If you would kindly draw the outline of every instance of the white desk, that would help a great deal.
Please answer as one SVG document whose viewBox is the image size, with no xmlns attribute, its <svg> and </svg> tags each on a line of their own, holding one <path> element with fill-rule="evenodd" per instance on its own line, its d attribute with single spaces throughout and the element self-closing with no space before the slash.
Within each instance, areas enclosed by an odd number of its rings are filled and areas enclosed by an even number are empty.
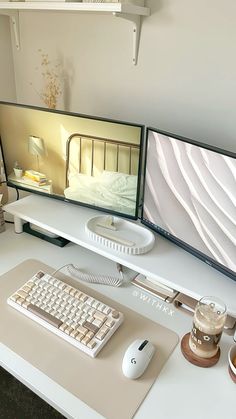
<svg viewBox="0 0 236 419">
<path fill-rule="evenodd" d="M 188 363 L 182 356 L 179 344 L 161 372 L 148 395 L 135 416 L 135 419 L 155 419 L 160 418 L 171 419 L 175 418 L 188 419 L 205 419 L 209 418 L 220 419 L 224 417 L 228 419 L 235 419 L 235 385 L 229 377 L 227 369 L 227 351 L 233 343 L 233 338 L 224 334 L 221 343 L 222 354 L 219 363 L 209 369 L 198 368 Z M 71 243 L 64 248 L 60 248 L 25 233 L 15 234 L 12 226 L 7 225 L 6 231 L 0 234 L 0 275 L 23 261 L 30 258 L 38 259 L 47 264 L 56 268 L 68 263 L 74 263 L 93 272 L 100 267 L 101 273 L 110 274 L 115 272 L 115 265 L 113 261 L 105 259 L 103 256 L 93 253 L 91 262 L 91 251 Z M 37 370 L 15 353 L 12 352 L 0 342 L 0 364 L 52 405 L 68 418 L 85 419 L 98 419 L 102 417 L 75 397 L 64 390 L 48 377 Z M 97 289 L 114 300 L 126 305 L 153 320 L 176 331 L 180 337 L 190 330 L 192 321 L 190 317 L 175 309 L 172 315 L 162 311 L 165 305 L 160 301 L 159 308 L 152 306 L 151 302 L 143 301 L 141 292 L 133 286 L 126 288 L 115 288 L 97 285 L 93 287 Z M 230 280 L 225 278 L 226 283 Z"/>
</svg>

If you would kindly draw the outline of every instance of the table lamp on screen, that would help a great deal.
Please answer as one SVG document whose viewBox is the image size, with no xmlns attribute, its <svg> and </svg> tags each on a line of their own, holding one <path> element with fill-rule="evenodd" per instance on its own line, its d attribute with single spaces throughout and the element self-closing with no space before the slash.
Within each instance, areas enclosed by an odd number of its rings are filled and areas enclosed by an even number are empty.
<svg viewBox="0 0 236 419">
<path fill-rule="evenodd" d="M 28 150 L 30 154 L 35 155 L 36 155 L 37 159 L 37 171 L 40 172 L 39 159 L 39 157 L 41 157 L 45 155 L 46 154 L 45 149 L 44 141 L 42 138 L 30 135 L 28 139 Z"/>
</svg>

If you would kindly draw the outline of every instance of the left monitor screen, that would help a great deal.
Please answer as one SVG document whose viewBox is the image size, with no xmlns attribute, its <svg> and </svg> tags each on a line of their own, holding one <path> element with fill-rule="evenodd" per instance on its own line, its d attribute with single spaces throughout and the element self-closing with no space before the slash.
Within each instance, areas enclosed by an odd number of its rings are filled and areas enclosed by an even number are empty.
<svg viewBox="0 0 236 419">
<path fill-rule="evenodd" d="M 8 185 L 32 192 L 42 194 L 69 202 L 83 205 L 130 218 L 137 218 L 139 197 L 140 170 L 141 164 L 140 150 L 142 149 L 143 129 L 142 125 L 90 116 L 4 102 L 0 102 L 0 132 L 2 152 L 4 160 Z"/>
</svg>

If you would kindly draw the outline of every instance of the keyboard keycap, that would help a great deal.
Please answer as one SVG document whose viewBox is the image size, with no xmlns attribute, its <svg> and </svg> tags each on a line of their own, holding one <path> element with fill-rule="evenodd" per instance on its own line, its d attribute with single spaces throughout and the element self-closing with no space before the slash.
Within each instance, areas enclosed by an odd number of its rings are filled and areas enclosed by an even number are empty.
<svg viewBox="0 0 236 419">
<path fill-rule="evenodd" d="M 29 304 L 27 308 L 27 310 L 31 312 L 51 324 L 57 328 L 61 327 L 62 321 L 59 320 L 52 315 L 46 312 L 40 308 L 31 304 Z"/>
<path fill-rule="evenodd" d="M 99 328 L 93 324 L 89 322 L 86 321 L 84 324 L 84 327 L 95 334 L 98 332 Z"/>
</svg>

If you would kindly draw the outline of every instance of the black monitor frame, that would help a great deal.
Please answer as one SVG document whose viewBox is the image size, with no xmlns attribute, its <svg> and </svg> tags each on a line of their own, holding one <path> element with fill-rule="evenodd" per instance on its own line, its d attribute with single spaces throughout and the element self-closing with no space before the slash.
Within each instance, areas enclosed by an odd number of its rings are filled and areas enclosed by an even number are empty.
<svg viewBox="0 0 236 419">
<path fill-rule="evenodd" d="M 211 151 L 236 159 L 236 153 L 229 151 L 204 143 L 181 136 L 165 131 L 157 129 L 158 128 L 147 127 L 146 132 L 145 145 L 145 149 L 143 154 L 144 160 L 144 170 L 142 192 L 142 200 L 141 219 L 141 223 L 143 224 L 155 232 L 161 235 L 203 261 L 210 266 L 216 269 L 225 275 L 236 281 L 236 273 L 230 269 L 215 260 L 182 240 L 176 237 L 169 232 L 162 228 L 156 225 L 144 218 L 144 211 L 143 207 L 145 196 L 145 187 L 146 173 L 147 155 L 148 139 L 150 131 L 170 137 Z"/>
<path fill-rule="evenodd" d="M 0 105 L 6 105 L 30 109 L 33 110 L 37 110 L 49 113 L 54 113 L 58 114 L 65 115 L 98 121 L 112 123 L 140 128 L 140 146 L 138 164 L 137 185 L 136 202 L 135 211 L 134 215 L 127 214 L 85 203 L 80 201 L 76 201 L 59 195 L 46 193 L 40 191 L 29 187 L 25 187 L 22 185 L 17 185 L 9 180 L 8 179 L 4 157 L 4 152 L 0 135 L 0 145 L 2 152 L 7 185 L 18 190 L 23 190 L 27 192 L 44 196 L 77 205 L 93 209 L 117 216 L 124 217 L 128 219 L 137 220 L 139 215 L 140 201 L 141 180 L 144 142 L 144 134 L 145 126 L 141 124 L 137 123 L 111 119 L 103 117 L 94 116 L 72 112 L 50 109 L 36 106 L 4 101 L 0 101 Z"/>
</svg>

